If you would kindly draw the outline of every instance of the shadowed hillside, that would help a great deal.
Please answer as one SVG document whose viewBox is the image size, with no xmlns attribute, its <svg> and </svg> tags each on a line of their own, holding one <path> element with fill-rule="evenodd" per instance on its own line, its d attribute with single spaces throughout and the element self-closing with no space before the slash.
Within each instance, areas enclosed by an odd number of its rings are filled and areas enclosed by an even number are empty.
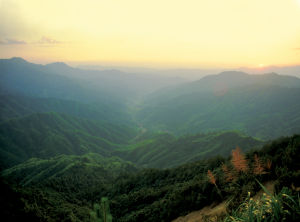
<svg viewBox="0 0 300 222">
<path fill-rule="evenodd" d="M 102 122 L 90 121 L 85 119 L 81 119 L 61 114 L 53 113 L 36 113 L 22 118 L 9 120 L 0 124 L 1 163 L 2 167 L 8 167 L 26 160 L 32 157 L 47 158 L 62 154 L 75 155 L 79 155 L 91 152 L 98 153 L 105 156 L 109 156 L 112 151 L 118 147 L 120 143 L 125 143 L 135 136 L 136 131 L 133 129 Z"/>
<path fill-rule="evenodd" d="M 200 132 L 207 132 L 219 130 L 239 130 L 249 135 L 265 139 L 275 138 L 284 135 L 290 135 L 294 133 L 300 132 L 299 123 L 300 103 L 300 79 L 295 77 L 281 76 L 275 74 L 257 75 L 255 76 L 237 72 L 226 72 L 218 75 L 205 77 L 198 81 L 165 90 L 152 95 L 145 100 L 143 108 L 138 112 L 138 117 L 145 126 L 157 130 L 165 130 L 172 133 L 181 134 Z"/>
</svg>

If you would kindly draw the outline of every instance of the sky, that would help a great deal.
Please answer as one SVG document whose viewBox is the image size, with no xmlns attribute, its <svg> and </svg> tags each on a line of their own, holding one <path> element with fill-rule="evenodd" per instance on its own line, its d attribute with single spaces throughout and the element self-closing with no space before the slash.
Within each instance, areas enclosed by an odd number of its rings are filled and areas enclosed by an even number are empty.
<svg viewBox="0 0 300 222">
<path fill-rule="evenodd" d="M 274 65 L 280 66 L 300 64 L 300 0 L 83 0 L 0 0 L 0 58 L 21 57 L 32 62 L 44 63 L 58 61 L 92 64 L 140 66 L 151 67 L 178 67 L 201 68 L 224 67 L 260 67 Z"/>
</svg>

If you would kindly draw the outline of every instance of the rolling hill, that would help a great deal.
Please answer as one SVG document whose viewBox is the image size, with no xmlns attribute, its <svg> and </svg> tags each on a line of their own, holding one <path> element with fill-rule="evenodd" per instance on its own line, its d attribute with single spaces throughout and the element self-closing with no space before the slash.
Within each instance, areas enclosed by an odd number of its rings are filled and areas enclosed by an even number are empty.
<svg viewBox="0 0 300 222">
<path fill-rule="evenodd" d="M 234 132 L 219 132 L 217 133 L 199 134 L 183 136 L 177 138 L 168 134 L 160 134 L 128 146 L 121 151 L 115 152 L 114 154 L 119 156 L 136 164 L 148 168 L 168 168 L 178 166 L 185 163 L 208 158 L 218 155 L 225 157 L 230 155 L 232 149 L 239 146 L 245 151 L 255 148 L 261 147 L 265 142 Z"/>
<path fill-rule="evenodd" d="M 52 97 L 62 99 L 73 100 L 86 103 L 99 103 L 103 105 L 111 104 L 119 105 L 123 105 L 143 95 L 169 85 L 173 85 L 183 81 L 181 79 L 156 75 L 142 75 L 131 73 L 127 73 L 116 70 L 95 71 L 91 70 L 86 70 L 74 68 L 69 66 L 64 63 L 54 63 L 46 65 L 42 65 L 30 63 L 21 58 L 13 58 L 11 59 L 0 59 L 0 93 L 5 94 L 18 93 L 24 95 L 47 98 Z"/>
<path fill-rule="evenodd" d="M 105 156 L 110 156 L 110 153 L 121 144 L 126 143 L 136 135 L 135 129 L 119 126 L 104 122 L 90 121 L 85 119 L 81 119 L 63 114 L 53 113 L 36 113 L 24 117 L 7 121 L 0 124 L 0 145 L 1 149 L 0 153 L 1 167 L 5 168 L 25 161 L 30 158 L 35 157 L 44 159 L 56 156 L 61 154 L 76 155 L 80 155 L 91 152 L 98 153 Z"/>
<path fill-rule="evenodd" d="M 113 105 L 109 105 L 103 106 L 99 104 L 87 104 L 75 101 L 70 100 L 66 100 L 54 98 L 41 98 L 16 94 L 4 94 L 0 96 L 0 122 L 13 118 L 17 118 L 25 116 L 30 114 L 48 112 L 54 112 L 61 113 L 81 118 L 112 123 L 122 125 L 134 125 L 130 115 L 127 111 L 121 110 Z"/>
<path fill-rule="evenodd" d="M 250 75 L 238 72 L 226 72 L 218 75 L 205 77 L 198 81 L 157 92 L 151 95 L 144 101 L 144 105 L 138 112 L 137 117 L 144 127 L 148 127 L 152 129 L 166 131 L 180 135 L 189 133 L 206 132 L 221 130 L 238 130 L 243 132 L 248 135 L 265 139 L 269 139 L 300 132 L 299 124 L 300 102 L 300 81 L 297 77 L 281 76 L 276 74 L 256 75 Z"/>
<path fill-rule="evenodd" d="M 1 176 L 23 186 L 36 185 L 43 183 L 50 183 L 50 181 L 56 181 L 61 180 L 69 181 L 72 186 L 78 190 L 83 189 L 92 189 L 92 186 L 97 186 L 100 184 L 105 184 L 117 178 L 119 174 L 126 173 L 132 173 L 137 171 L 137 169 L 132 163 L 124 161 L 117 157 L 104 157 L 96 153 L 88 153 L 80 156 L 72 155 L 60 155 L 47 159 L 32 158 L 22 163 L 12 167 L 6 170 L 2 171 Z"/>
<path fill-rule="evenodd" d="M 63 63 L 56 63 L 45 65 L 33 64 L 19 58 L 0 60 L 0 165 L 1 207 L 10 218 L 28 218 L 32 221 L 90 221 L 94 219 L 100 221 L 102 214 L 111 213 L 115 221 L 169 221 L 183 215 L 206 206 L 231 199 L 227 208 L 233 211 L 249 193 L 255 193 L 260 189 L 256 181 L 272 181 L 278 191 L 285 190 L 296 196 L 295 190 L 299 187 L 299 135 L 279 139 L 265 145 L 268 139 L 300 132 L 300 83 L 298 78 L 274 74 L 252 75 L 240 72 L 227 72 L 205 77 L 197 81 L 174 86 L 176 79 L 126 73 L 116 70 L 90 71 L 73 68 Z M 240 171 L 233 160 L 228 157 L 236 146 L 249 153 L 236 155 L 246 164 L 244 171 Z M 289 209 L 293 218 L 297 218 L 299 210 Z M 104 205 L 102 199 L 108 200 L 110 207 Z"/>
</svg>

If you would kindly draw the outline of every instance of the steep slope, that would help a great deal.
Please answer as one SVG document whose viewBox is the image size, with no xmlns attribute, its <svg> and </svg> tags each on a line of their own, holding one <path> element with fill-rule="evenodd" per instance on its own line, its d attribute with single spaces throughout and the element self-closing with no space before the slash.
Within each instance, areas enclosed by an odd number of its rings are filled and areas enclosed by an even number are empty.
<svg viewBox="0 0 300 222">
<path fill-rule="evenodd" d="M 299 155 L 300 135 L 288 138 L 282 138 L 266 145 L 260 150 L 254 150 L 246 155 L 246 163 L 248 167 L 246 172 L 236 172 L 229 159 L 218 157 L 187 164 L 171 169 L 162 170 L 154 169 L 147 169 L 134 173 L 129 173 L 119 176 L 108 184 L 103 184 L 102 173 L 107 169 L 101 169 L 102 159 L 90 154 L 81 157 L 71 156 L 73 157 L 61 156 L 46 160 L 33 159 L 5 171 L 6 177 L 11 181 L 16 181 L 26 186 L 17 189 L 21 200 L 25 203 L 27 212 L 43 220 L 49 221 L 66 220 L 89 221 L 89 212 L 93 203 L 100 203 L 101 197 L 108 197 L 114 221 L 150 221 L 169 221 L 214 203 L 222 202 L 227 199 L 231 199 L 229 209 L 235 209 L 247 196 L 249 191 L 253 195 L 261 189 L 256 180 L 263 181 L 276 180 L 276 189 L 280 190 L 284 187 L 299 187 Z M 259 175 L 253 173 L 256 161 L 255 154 L 259 157 L 266 173 Z M 228 181 L 223 170 L 223 164 L 227 165 L 230 172 L 234 174 L 234 181 Z M 216 178 L 216 186 L 212 184 L 207 175 L 209 169 Z M 113 171 L 119 167 L 113 163 Z M 291 215 L 298 214 L 290 210 Z M 290 190 L 290 194 L 298 194 Z M 24 172 L 25 179 L 21 179 Z M 266 167 L 268 162 L 273 163 Z M 71 162 L 75 162 L 74 167 Z"/>
<path fill-rule="evenodd" d="M 43 158 L 47 158 L 62 154 L 75 155 L 81 155 L 90 152 L 98 153 L 108 157 L 113 149 L 119 146 L 118 144 L 127 142 L 134 137 L 136 132 L 131 128 L 119 126 L 107 123 L 87 120 L 73 117 L 62 114 L 52 113 L 37 113 L 18 119 L 12 119 L 4 123 L 0 124 L 0 143 L 1 151 L 0 153 L 1 167 L 6 167 L 14 165 L 33 157 Z"/>
<path fill-rule="evenodd" d="M 152 95 L 145 103 L 144 107 L 139 111 L 138 118 L 144 126 L 159 130 L 164 130 L 175 133 L 180 134 L 200 132 L 207 132 L 219 130 L 239 130 L 249 135 L 266 139 L 275 138 L 279 136 L 300 132 L 299 124 L 300 102 L 300 79 L 293 77 L 280 76 L 275 74 L 256 76 L 238 73 L 225 73 L 215 76 L 209 76 L 198 81 Z"/>
<path fill-rule="evenodd" d="M 230 206 L 226 205 L 231 209 L 237 207 L 242 203 L 250 191 L 252 195 L 262 189 L 256 181 L 264 182 L 270 180 L 276 180 L 276 186 L 279 191 L 283 187 L 290 187 L 293 183 L 297 188 L 299 185 L 299 172 L 300 166 L 298 162 L 299 154 L 300 136 L 296 135 L 289 138 L 282 138 L 274 141 L 264 146 L 261 150 L 257 150 L 246 155 L 249 166 L 248 172 L 243 172 L 236 175 L 237 178 L 231 182 L 227 181 L 226 176 L 221 168 L 224 163 L 230 166 L 230 161 L 220 158 L 216 158 L 183 165 L 174 169 L 160 170 L 153 170 L 149 169 L 138 173 L 129 177 L 125 177 L 119 180 L 110 191 L 111 204 L 110 208 L 114 218 L 118 221 L 126 221 L 130 222 L 139 221 L 171 221 L 176 218 L 210 205 L 214 203 L 220 203 L 227 199 L 231 199 Z M 269 159 L 272 163 L 269 169 L 265 168 L 267 173 L 261 175 L 257 175 L 252 173 L 254 161 L 253 157 L 256 153 L 264 163 Z M 211 170 L 216 179 L 217 189 L 210 181 L 207 175 L 208 170 Z M 297 191 L 295 194 L 297 201 Z"/>
<path fill-rule="evenodd" d="M 162 134 L 154 136 L 149 139 L 143 140 L 135 144 L 130 145 L 124 151 L 115 152 L 115 154 L 123 158 L 145 167 L 164 168 L 177 166 L 189 162 L 207 158 L 218 155 L 223 156 L 229 156 L 231 151 L 234 147 L 239 146 L 245 151 L 250 149 L 259 147 L 263 145 L 262 141 L 233 132 L 221 132 L 219 133 L 199 134 L 193 135 L 189 135 L 176 138 L 168 134 Z"/>
</svg>

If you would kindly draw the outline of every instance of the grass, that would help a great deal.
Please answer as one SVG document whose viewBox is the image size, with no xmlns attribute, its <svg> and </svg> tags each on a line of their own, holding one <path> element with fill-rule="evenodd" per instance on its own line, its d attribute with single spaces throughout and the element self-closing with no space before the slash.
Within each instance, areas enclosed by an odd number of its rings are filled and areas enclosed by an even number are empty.
<svg viewBox="0 0 300 222">
<path fill-rule="evenodd" d="M 280 193 L 272 195 L 263 185 L 259 183 L 265 192 L 260 199 L 254 200 L 251 196 L 250 192 L 248 192 L 248 196 L 244 202 L 235 210 L 229 215 L 225 218 L 224 222 L 264 222 L 295 221 L 300 221 L 300 202 L 299 191 L 296 195 L 292 195 L 292 191 L 286 187 L 283 187 Z"/>
</svg>

